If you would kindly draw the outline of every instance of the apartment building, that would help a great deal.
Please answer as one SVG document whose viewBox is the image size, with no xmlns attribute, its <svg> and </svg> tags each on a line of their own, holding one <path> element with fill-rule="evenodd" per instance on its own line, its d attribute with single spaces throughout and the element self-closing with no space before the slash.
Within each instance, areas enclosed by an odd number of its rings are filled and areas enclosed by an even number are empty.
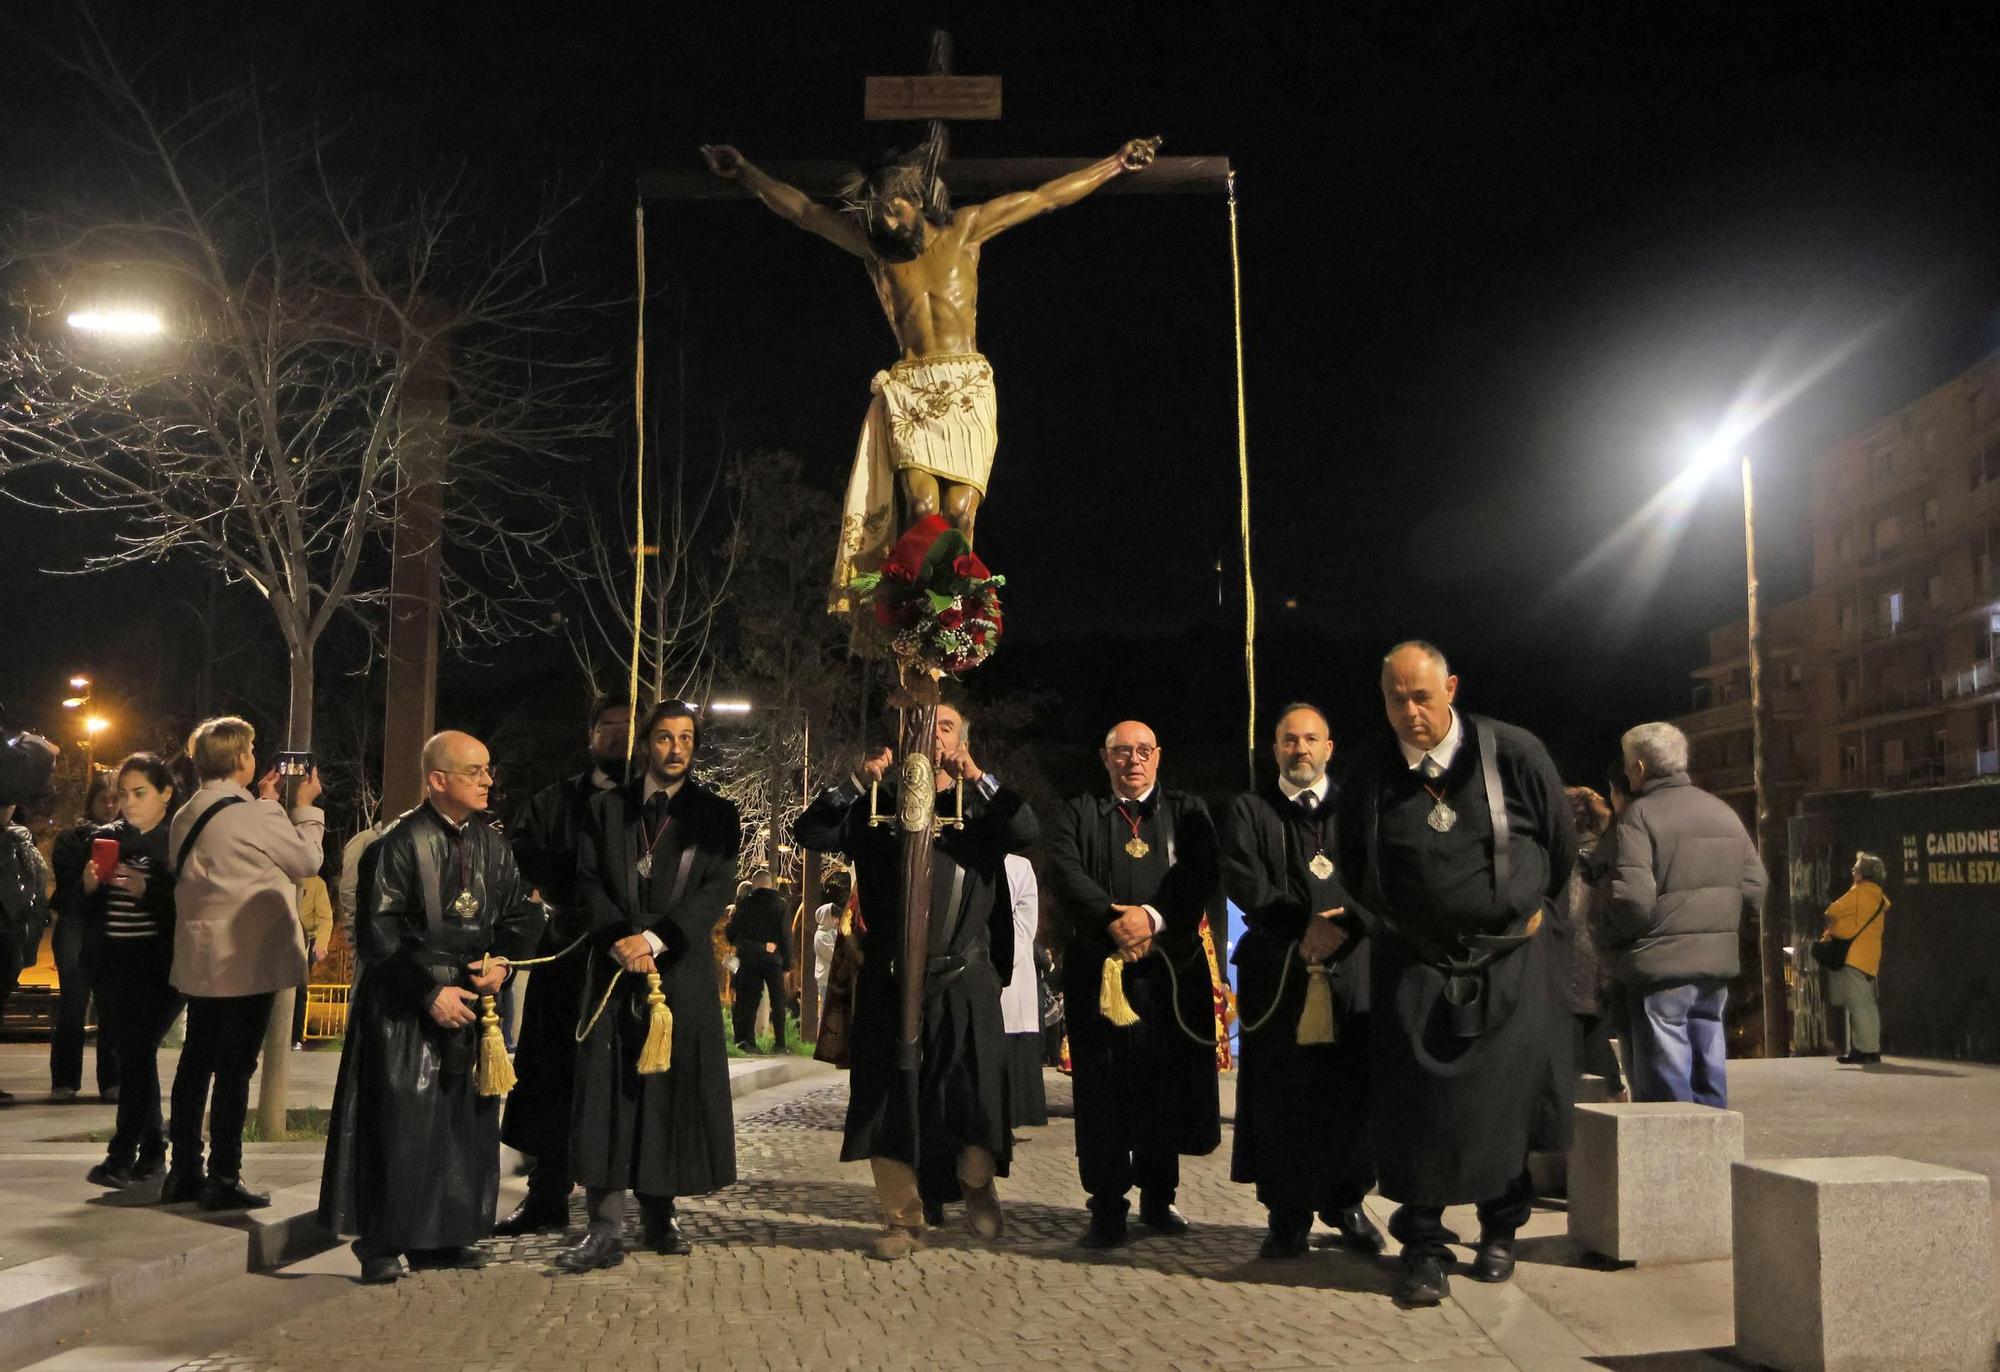
<svg viewBox="0 0 2000 1372">
<path fill-rule="evenodd" d="M 2000 777 L 2000 448 L 2000 354 L 1995 354 L 1896 413 L 1880 418 L 1826 452 L 1811 470 L 1812 589 L 1804 599 L 1771 609 L 1764 631 L 1772 806 L 1781 823 L 1807 791 L 1899 789 Z M 1743 621 L 1712 631 L 1709 664 L 1695 672 L 1695 710 L 1680 721 L 1693 743 L 1695 780 L 1749 811 L 1749 718 Z"/>
</svg>

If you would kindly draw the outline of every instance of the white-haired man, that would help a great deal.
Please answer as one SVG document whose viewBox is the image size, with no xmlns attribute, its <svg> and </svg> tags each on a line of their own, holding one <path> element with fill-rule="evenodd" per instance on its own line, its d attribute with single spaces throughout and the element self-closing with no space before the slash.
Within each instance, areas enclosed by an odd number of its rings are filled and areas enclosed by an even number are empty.
<svg viewBox="0 0 2000 1372">
<path fill-rule="evenodd" d="M 1767 876 L 1741 819 L 1727 803 L 1693 785 L 1687 774 L 1688 740 L 1674 725 L 1651 721 L 1628 730 L 1621 739 L 1622 763 L 1634 797 L 1616 822 L 1610 898 L 1605 916 L 1605 950 L 1619 1005 L 1634 1101 L 1687 1101 L 1719 1107 L 1726 1106 L 1726 1039 L 1723 1020 L 1729 981 L 1740 972 L 1739 933 L 1744 907 L 1762 904 Z"/>
</svg>

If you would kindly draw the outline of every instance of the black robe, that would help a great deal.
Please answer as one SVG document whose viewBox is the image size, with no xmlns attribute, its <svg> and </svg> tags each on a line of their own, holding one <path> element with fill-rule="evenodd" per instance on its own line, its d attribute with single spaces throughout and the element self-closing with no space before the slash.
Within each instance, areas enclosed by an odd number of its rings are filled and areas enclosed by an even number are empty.
<svg viewBox="0 0 2000 1372">
<path fill-rule="evenodd" d="M 402 816 L 365 854 L 357 904 L 357 950 L 361 965 L 339 1068 L 318 1215 L 327 1229 L 403 1251 L 471 1245 L 491 1233 L 499 1181 L 499 1099 L 476 1095 L 473 1072 L 481 1026 L 445 1030 L 432 1019 L 427 1005 L 439 986 L 469 987 L 469 970 L 488 953 L 511 958 L 530 954 L 544 919 L 530 901 L 505 840 L 478 815 L 456 832 L 428 803 Z M 462 919 L 453 910 L 455 899 L 468 888 L 479 902 L 475 915 Z"/>
<path fill-rule="evenodd" d="M 1302 1047 L 1295 1041 L 1309 976 L 1291 948 L 1319 912 L 1337 908 L 1358 911 L 1337 866 L 1324 879 L 1312 874 L 1314 856 L 1337 857 L 1337 801 L 1332 794 L 1310 816 L 1272 784 L 1234 800 L 1225 821 L 1222 844 L 1222 878 L 1228 898 L 1244 912 L 1246 928 L 1231 959 L 1238 970 L 1239 1076 L 1231 1178 L 1256 1185 L 1259 1201 L 1269 1207 L 1313 1212 L 1356 1203 L 1373 1184 L 1374 1170 L 1367 1126 L 1369 1058 L 1369 943 L 1351 939 L 1336 956 L 1330 975 L 1336 1018 L 1336 1042 Z"/>
<path fill-rule="evenodd" d="M 1561 980 L 1563 968 L 1553 927 L 1576 851 L 1572 815 L 1559 775 L 1542 744 L 1523 729 L 1461 713 L 1462 745 L 1436 787 L 1458 818 L 1447 833 L 1436 833 L 1425 820 L 1433 805 L 1420 774 L 1407 766 L 1392 736 L 1372 745 L 1343 791 L 1340 838 L 1347 882 L 1363 896 L 1356 918 L 1374 940 L 1371 973 L 1373 1074 L 1370 1113 L 1382 1194 L 1394 1200 L 1427 1206 L 1493 1200 L 1522 1174 L 1529 1149 L 1557 1145 L 1574 1095 L 1571 1031 Z M 1491 727 L 1499 785 L 1508 822 L 1507 882 L 1496 890 L 1493 823 L 1482 764 L 1481 724 Z M 1460 1000 L 1480 996 L 1484 1009 L 1461 1013 L 1445 1000 L 1448 980 Z M 1526 929 L 1539 912 L 1543 927 L 1529 937 Z M 1483 960 L 1484 968 L 1447 975 Z"/>
<path fill-rule="evenodd" d="M 1051 828 L 1045 865 L 1055 897 L 1056 931 L 1064 943 L 1063 984 L 1074 1082 L 1077 1152 L 1084 1157 L 1099 1147 L 1138 1153 L 1208 1154 L 1220 1145 L 1220 1125 L 1212 982 L 1199 926 L 1219 883 L 1217 835 L 1203 801 L 1183 793 L 1156 789 L 1144 802 L 1124 807 L 1138 816 L 1146 856 L 1134 859 L 1126 849 L 1133 832 L 1110 795 L 1077 797 L 1064 804 Z M 1123 966 L 1124 994 L 1140 1020 L 1129 1027 L 1114 1027 L 1098 1009 L 1104 964 L 1117 947 L 1109 934 L 1113 904 L 1154 906 L 1163 918 L 1153 955 Z"/>
<path fill-rule="evenodd" d="M 665 822 L 642 815 L 642 780 L 593 796 L 578 847 L 577 883 L 581 906 L 591 919 L 582 1013 L 587 1022 L 611 987 L 601 1019 L 577 1049 L 570 1157 L 574 1179 L 584 1185 L 666 1197 L 704 1194 L 732 1184 L 737 1176 L 726 1042 L 712 936 L 733 894 L 742 829 L 736 806 L 690 780 L 665 805 Z M 666 1073 L 640 1076 L 636 1064 L 649 1027 L 646 980 L 620 971 L 608 950 L 614 942 L 648 929 L 665 944 L 656 961 L 673 1024 L 671 1066 Z M 657 834 L 649 879 L 637 873 L 647 834 Z"/>
<path fill-rule="evenodd" d="M 502 1142 L 536 1159 L 537 1167 L 554 1164 L 566 1169 L 576 1046 L 574 1038 L 589 951 L 587 947 L 531 970 L 523 1000 L 514 1064 L 518 1079 L 503 1114 Z M 587 927 L 576 898 L 576 848 L 591 798 L 598 793 L 593 769 L 546 787 L 533 798 L 510 833 L 511 846 L 524 880 L 553 912 L 537 954 L 556 955 Z"/>
<path fill-rule="evenodd" d="M 928 978 L 920 1051 L 917 1139 L 910 1136 L 910 1106 L 896 1058 L 901 1003 L 895 970 L 902 949 L 900 833 L 893 825 L 869 826 L 867 793 L 850 783 L 824 791 L 794 825 L 795 842 L 809 850 L 844 853 L 855 860 L 862 956 L 849 1035 L 850 1097 L 841 1155 L 844 1162 L 885 1156 L 915 1166 L 926 1200 L 956 1196 L 955 1166 L 961 1149 L 974 1144 L 992 1152 L 1000 1175 L 1008 1174 L 1012 1151 L 1005 1091 L 1007 1046 L 999 994 L 1013 970 L 1013 928 L 1003 858 L 1032 844 L 1038 835 L 1037 819 L 1019 795 L 1001 786 L 988 798 L 966 787 L 966 827 L 939 830 L 934 842 L 929 959 L 951 959 Z M 889 814 L 896 811 L 895 787 L 883 784 L 881 804 Z M 949 813 L 954 803 L 949 791 L 939 795 L 939 810 Z M 961 894 L 955 909 L 949 897 L 955 885 Z"/>
</svg>

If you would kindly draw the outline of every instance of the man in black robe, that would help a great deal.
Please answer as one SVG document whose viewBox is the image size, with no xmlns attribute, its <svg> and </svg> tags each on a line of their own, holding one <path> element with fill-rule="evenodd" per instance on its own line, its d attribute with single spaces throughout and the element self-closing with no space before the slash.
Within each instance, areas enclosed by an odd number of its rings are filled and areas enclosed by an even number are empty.
<svg viewBox="0 0 2000 1372">
<path fill-rule="evenodd" d="M 577 1049 L 570 1160 L 572 1174 L 585 1186 L 590 1218 L 585 1236 L 556 1256 L 557 1268 L 578 1273 L 621 1263 L 627 1191 L 637 1194 L 645 1246 L 665 1256 L 691 1251 L 675 1215 L 676 1197 L 714 1192 L 736 1181 L 733 1116 L 712 934 L 725 912 L 736 878 L 741 826 L 737 808 L 691 778 L 700 735 L 694 706 L 663 701 L 642 718 L 638 735 L 647 770 L 633 783 L 594 796 L 578 845 L 577 890 L 590 923 L 581 1042 Z M 637 1064 L 650 1027 L 647 974 L 656 971 L 672 1018 L 671 1068 L 663 1073 L 640 1075 Z"/>
<path fill-rule="evenodd" d="M 514 1063 L 517 1079 L 503 1115 L 501 1141 L 531 1158 L 526 1197 L 515 1210 L 496 1224 L 494 1233 L 505 1236 L 561 1229 L 568 1223 L 571 1181 L 568 1151 L 577 1028 L 588 950 L 579 949 L 529 972 Z M 624 697 L 600 694 L 593 703 L 588 736 L 590 768 L 537 792 L 511 832 L 511 847 L 524 877 L 551 913 L 538 955 L 558 954 L 588 926 L 576 896 L 576 849 L 592 797 L 624 783 L 631 708 Z"/>
<path fill-rule="evenodd" d="M 727 932 L 739 966 L 734 975 L 733 1031 L 736 1045 L 746 1052 L 755 1052 L 755 1018 L 760 1001 L 768 992 L 775 1052 L 786 1052 L 784 975 L 791 967 L 791 936 L 785 903 L 768 871 L 758 871 L 752 880 L 750 892 L 736 904 Z"/>
<path fill-rule="evenodd" d="M 1109 792 L 1072 798 L 1051 825 L 1046 865 L 1055 897 L 1057 935 L 1065 941 L 1063 980 L 1072 1058 L 1078 1167 L 1092 1217 L 1079 1243 L 1086 1248 L 1114 1248 L 1127 1240 L 1128 1191 L 1139 1187 L 1141 1222 L 1161 1233 L 1179 1236 L 1190 1227 L 1175 1205 L 1182 1154 L 1205 1155 L 1220 1145 L 1220 1128 L 1212 987 L 1199 925 L 1218 884 L 1217 837 L 1202 800 L 1157 786 L 1161 750 L 1150 726 L 1127 720 L 1111 729 L 1098 753 L 1109 777 Z M 1115 1026 L 1099 1008 L 1107 961 L 1121 962 L 1123 992 L 1137 1022 Z"/>
<path fill-rule="evenodd" d="M 934 749 L 940 821 L 955 817 L 954 782 L 964 781 L 964 825 L 935 829 L 928 952 L 915 1111 L 896 1058 L 901 1002 L 896 971 L 902 945 L 901 834 L 893 824 L 870 826 L 869 782 L 882 782 L 894 758 L 887 747 L 877 751 L 850 782 L 824 791 L 795 824 L 795 842 L 809 850 L 844 853 L 855 860 L 862 955 L 850 1033 L 850 1095 L 841 1160 L 869 1160 L 886 1227 L 869 1252 L 882 1261 L 900 1260 L 925 1245 L 924 1224 L 939 1222 L 944 1202 L 964 1195 L 971 1232 L 990 1242 L 1004 1228 L 994 1178 L 1007 1175 L 1012 1154 L 1005 1091 L 1007 1049 L 999 994 L 1013 967 L 1013 923 L 1003 865 L 1006 854 L 1024 849 L 1037 838 L 1037 820 L 1020 796 L 977 767 L 968 750 L 963 711 L 946 703 L 937 709 Z M 879 803 L 886 814 L 898 811 L 894 785 L 882 784 Z"/>
<path fill-rule="evenodd" d="M 499 1181 L 499 1099 L 477 1095 L 473 1073 L 479 1045 L 479 996 L 497 994 L 506 974 L 505 958 L 526 956 L 540 934 L 543 916 L 530 901 L 506 842 L 483 818 L 493 779 L 487 748 L 467 734 L 444 731 L 423 749 L 426 801 L 400 818 L 365 854 L 356 924 L 360 968 L 336 1087 L 318 1218 L 331 1232 L 358 1235 L 354 1245 L 366 1284 L 396 1281 L 406 1253 L 412 1268 L 484 1266 L 485 1257 L 475 1245 L 492 1231 Z"/>
<path fill-rule="evenodd" d="M 1365 940 L 1344 942 L 1335 921 L 1353 906 L 1334 860 L 1338 852 L 1335 787 L 1327 770 L 1335 749 L 1325 714 L 1309 703 L 1287 705 L 1274 727 L 1276 781 L 1235 799 L 1224 824 L 1222 870 L 1226 894 L 1244 913 L 1246 928 L 1231 959 L 1239 970 L 1240 1060 L 1231 1180 L 1254 1184 L 1270 1226 L 1260 1256 L 1284 1260 L 1306 1255 L 1314 1211 L 1357 1252 L 1379 1253 L 1385 1241 L 1361 1205 L 1376 1179 L 1367 1126 L 1369 1054 L 1369 948 Z M 1333 1043 L 1300 1045 L 1297 1036 L 1312 965 L 1326 966 L 1335 1015 Z"/>
<path fill-rule="evenodd" d="M 1440 1221 L 1446 1205 L 1476 1202 L 1481 1230 L 1470 1275 L 1481 1281 L 1504 1281 L 1513 1273 L 1513 1235 L 1531 1212 L 1534 1191 L 1525 1164 L 1530 1149 L 1560 1149 L 1574 1090 L 1571 1041 L 1554 920 L 1577 851 L 1573 820 L 1559 777 L 1543 745 L 1523 729 L 1455 711 L 1456 678 L 1435 646 L 1409 641 L 1384 658 L 1380 686 L 1395 737 L 1372 746 L 1344 790 L 1339 834 L 1347 884 L 1361 899 L 1337 920 L 1349 936 L 1365 930 L 1373 939 L 1371 978 L 1373 1065 L 1370 1111 L 1381 1192 L 1400 1204 L 1389 1230 L 1404 1246 L 1396 1296 L 1408 1305 L 1436 1305 L 1449 1292 L 1445 1271 L 1457 1236 Z"/>
</svg>

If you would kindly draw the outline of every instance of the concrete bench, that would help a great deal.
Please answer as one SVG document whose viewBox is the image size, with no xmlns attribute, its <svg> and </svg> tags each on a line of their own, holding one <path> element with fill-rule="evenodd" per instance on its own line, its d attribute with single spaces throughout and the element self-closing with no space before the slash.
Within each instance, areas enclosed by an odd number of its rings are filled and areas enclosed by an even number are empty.
<svg viewBox="0 0 2000 1372">
<path fill-rule="evenodd" d="M 1733 1167 L 1736 1350 L 1749 1361 L 1781 1369 L 1825 1369 L 1829 1372 L 1986 1369 L 1995 1365 L 1990 1187 L 1985 1176 L 1890 1156 L 1741 1161 Z"/>
<path fill-rule="evenodd" d="M 1622 1262 L 1661 1264 L 1727 1258 L 1731 1250 L 1731 1165 L 1744 1157 L 1744 1126 L 1741 1114 L 1699 1105 L 1676 1103 L 1578 1104 L 1568 1168 L 1569 1236 L 1586 1250 Z"/>
<path fill-rule="evenodd" d="M 1530 1152 L 1528 1159 L 1528 1172 L 1539 1196 L 1567 1196 L 1568 1152 Z M 1609 1093 L 1605 1078 L 1592 1074 L 1580 1074 L 1577 1080 L 1575 1104 L 1606 1102 Z"/>
</svg>

